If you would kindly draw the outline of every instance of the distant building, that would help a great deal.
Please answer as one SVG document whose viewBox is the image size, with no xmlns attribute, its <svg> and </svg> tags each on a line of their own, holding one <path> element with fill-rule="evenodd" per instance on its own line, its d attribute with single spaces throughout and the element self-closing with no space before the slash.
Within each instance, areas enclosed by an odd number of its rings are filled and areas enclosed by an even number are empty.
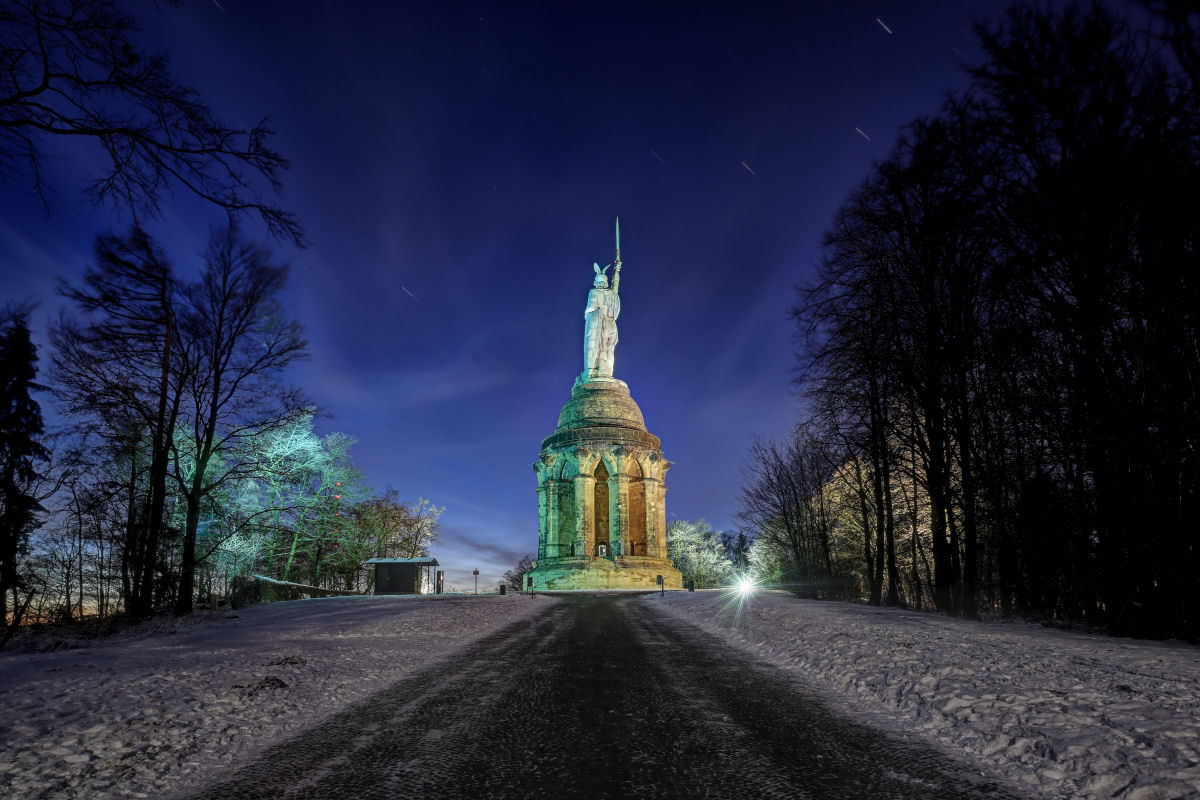
<svg viewBox="0 0 1200 800">
<path fill-rule="evenodd" d="M 377 558 L 369 559 L 364 563 L 375 566 L 374 587 L 374 595 L 392 594 L 433 594 L 436 588 L 433 570 L 440 565 L 436 559 L 429 557 L 424 558 Z"/>
</svg>

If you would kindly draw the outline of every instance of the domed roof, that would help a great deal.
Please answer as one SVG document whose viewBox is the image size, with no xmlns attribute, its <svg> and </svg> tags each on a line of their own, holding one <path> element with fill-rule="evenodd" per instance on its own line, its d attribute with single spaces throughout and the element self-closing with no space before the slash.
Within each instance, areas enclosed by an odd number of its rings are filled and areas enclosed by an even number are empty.
<svg viewBox="0 0 1200 800">
<path fill-rule="evenodd" d="M 626 442 L 648 445 L 656 449 L 661 447 L 659 440 L 647 432 L 641 410 L 631 396 L 627 385 L 622 381 L 609 378 L 577 382 L 569 399 L 562 409 L 554 435 L 543 441 L 543 449 L 558 445 L 580 443 L 585 441 Z"/>
</svg>

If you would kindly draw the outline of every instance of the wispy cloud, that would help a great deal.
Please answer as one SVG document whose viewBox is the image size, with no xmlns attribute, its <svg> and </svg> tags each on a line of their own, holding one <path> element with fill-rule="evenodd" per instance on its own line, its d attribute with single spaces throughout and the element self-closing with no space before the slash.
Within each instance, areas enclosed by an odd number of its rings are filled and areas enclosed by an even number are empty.
<svg viewBox="0 0 1200 800">
<path fill-rule="evenodd" d="M 454 361 L 427 366 L 389 366 L 384 369 L 363 368 L 362 363 L 351 369 L 338 362 L 316 362 L 309 368 L 318 373 L 317 380 L 328 386 L 336 386 L 340 405 L 349 403 L 374 406 L 383 403 L 395 406 L 416 406 L 448 402 L 473 397 L 485 397 L 515 381 L 516 377 L 512 371 L 501 365 L 479 365 L 464 354 Z"/>
<path fill-rule="evenodd" d="M 536 548 L 536 538 L 520 542 L 521 546 L 513 546 L 517 541 L 517 536 L 497 539 L 494 534 L 468 530 L 453 526 L 443 526 L 442 531 L 441 542 L 438 548 L 454 554 L 458 557 L 474 557 L 479 565 L 490 564 L 495 569 L 506 570 L 514 566 L 522 556 L 530 554 L 531 545 Z"/>
</svg>

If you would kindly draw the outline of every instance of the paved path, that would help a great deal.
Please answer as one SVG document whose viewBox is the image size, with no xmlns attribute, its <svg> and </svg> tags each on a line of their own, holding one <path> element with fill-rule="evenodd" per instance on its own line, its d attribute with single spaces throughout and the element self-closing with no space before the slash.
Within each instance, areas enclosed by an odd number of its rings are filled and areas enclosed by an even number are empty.
<svg viewBox="0 0 1200 800">
<path fill-rule="evenodd" d="M 264 753 L 257 762 L 192 796 L 196 798 L 629 798 L 1008 798 L 1017 796 L 938 751 L 893 739 L 837 715 L 799 687 L 783 671 L 755 660 L 703 632 L 658 615 L 629 596 L 572 595 L 533 619 L 497 632 L 451 660 L 402 681 Z"/>
</svg>

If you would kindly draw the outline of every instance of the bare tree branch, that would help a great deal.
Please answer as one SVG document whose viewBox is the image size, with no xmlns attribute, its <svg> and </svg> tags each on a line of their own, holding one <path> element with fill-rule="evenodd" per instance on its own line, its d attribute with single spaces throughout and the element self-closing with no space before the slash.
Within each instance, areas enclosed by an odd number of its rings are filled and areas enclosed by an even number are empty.
<svg viewBox="0 0 1200 800">
<path fill-rule="evenodd" d="M 84 189 L 94 202 L 130 212 L 134 217 L 160 217 L 163 196 L 174 184 L 225 210 L 231 224 L 245 213 L 259 216 L 273 236 L 305 247 L 304 233 L 295 215 L 266 200 L 263 189 L 278 194 L 288 161 L 267 144 L 273 133 L 268 116 L 251 129 L 228 128 L 198 96 L 195 90 L 172 80 L 166 54 L 143 54 L 129 41 L 135 22 L 115 8 L 111 0 L 13 0 L 0 6 L 0 182 L 27 179 L 49 213 L 52 190 L 45 182 L 42 169 L 47 157 L 41 146 L 52 137 L 81 137 L 96 142 L 106 158 L 106 164 Z"/>
</svg>

